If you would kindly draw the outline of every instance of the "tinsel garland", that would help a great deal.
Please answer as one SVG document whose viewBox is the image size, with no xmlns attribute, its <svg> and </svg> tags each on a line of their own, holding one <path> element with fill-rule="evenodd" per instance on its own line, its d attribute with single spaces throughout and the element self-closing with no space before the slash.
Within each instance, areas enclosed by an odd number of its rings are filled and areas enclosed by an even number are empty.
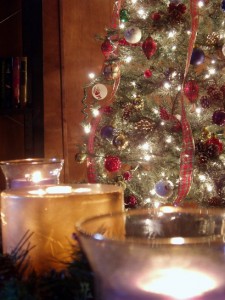
<svg viewBox="0 0 225 300">
<path fill-rule="evenodd" d="M 25 256 L 28 254 L 22 254 L 16 251 L 11 254 L 6 254 L 0 253 L 0 300 L 54 300 L 62 299 L 75 300 L 94 300 L 93 286 L 94 288 L 93 279 L 93 275 L 88 262 L 82 250 L 77 246 L 72 246 L 73 253 L 70 263 L 65 263 L 65 268 L 63 271 L 57 272 L 53 270 L 43 275 L 38 275 L 34 272 L 25 277 L 24 273 L 27 267 L 25 261 Z"/>
</svg>

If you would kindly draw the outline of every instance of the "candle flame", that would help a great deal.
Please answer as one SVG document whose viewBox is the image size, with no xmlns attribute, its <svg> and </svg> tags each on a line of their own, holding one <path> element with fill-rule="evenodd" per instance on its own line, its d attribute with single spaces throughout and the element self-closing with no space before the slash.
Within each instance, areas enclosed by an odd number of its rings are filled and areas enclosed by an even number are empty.
<svg viewBox="0 0 225 300">
<path fill-rule="evenodd" d="M 159 294 L 172 297 L 176 299 L 187 299 L 196 297 L 216 288 L 217 286 L 216 280 L 204 273 L 196 270 L 191 270 L 183 268 L 173 267 L 175 268 L 170 268 L 157 270 L 154 274 L 148 275 L 152 277 L 148 277 L 144 278 L 140 284 L 140 286 L 143 290 L 147 292 Z"/>
</svg>

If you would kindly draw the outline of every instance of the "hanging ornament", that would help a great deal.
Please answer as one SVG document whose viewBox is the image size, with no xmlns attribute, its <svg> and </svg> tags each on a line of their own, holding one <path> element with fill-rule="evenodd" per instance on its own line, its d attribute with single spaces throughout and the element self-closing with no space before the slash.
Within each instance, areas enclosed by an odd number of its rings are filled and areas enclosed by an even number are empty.
<svg viewBox="0 0 225 300">
<path fill-rule="evenodd" d="M 125 135 L 123 134 L 119 134 L 119 135 L 114 137 L 113 140 L 113 142 L 112 142 L 115 147 L 119 150 L 122 150 L 126 148 L 128 144 L 128 141 Z"/>
<path fill-rule="evenodd" d="M 211 99 L 207 96 L 202 96 L 200 99 L 200 104 L 202 108 L 206 109 L 210 108 L 211 104 Z"/>
<path fill-rule="evenodd" d="M 97 83 L 99 84 L 94 85 L 92 89 L 92 95 L 95 99 L 99 100 L 103 100 L 107 95 L 108 92 L 106 86 L 102 84 L 101 84 Z"/>
<path fill-rule="evenodd" d="M 161 18 L 161 14 L 159 12 L 155 12 L 153 13 L 152 13 L 151 17 L 154 22 L 156 22 L 160 20 Z"/>
<path fill-rule="evenodd" d="M 120 9 L 120 18 L 121 22 L 123 22 L 124 23 L 129 21 L 129 14 L 127 10 L 126 9 L 122 9 L 121 11 Z"/>
<path fill-rule="evenodd" d="M 153 129 L 155 125 L 153 121 L 151 119 L 147 118 L 143 118 L 141 119 L 134 124 L 134 129 L 142 133 L 147 133 L 153 130 Z"/>
<path fill-rule="evenodd" d="M 213 114 L 212 119 L 212 123 L 218 125 L 218 126 L 222 126 L 225 125 L 225 111 L 221 110 L 216 110 Z"/>
<path fill-rule="evenodd" d="M 172 182 L 171 181 L 161 180 L 155 184 L 155 191 L 158 196 L 164 198 L 170 198 L 168 197 L 172 196 L 174 187 Z"/>
<path fill-rule="evenodd" d="M 104 42 L 103 42 L 101 46 L 101 50 L 103 54 L 106 57 L 104 58 L 109 58 L 111 54 L 115 51 L 115 48 L 111 42 L 107 37 Z"/>
<path fill-rule="evenodd" d="M 146 69 L 144 72 L 144 77 L 147 79 L 151 77 L 152 75 L 152 71 L 150 69 Z"/>
<path fill-rule="evenodd" d="M 125 202 L 125 206 L 128 208 L 135 208 L 135 206 L 136 206 L 138 202 L 136 197 L 133 195 L 128 195 L 130 196 L 126 196 L 124 202 Z"/>
<path fill-rule="evenodd" d="M 190 80 L 186 82 L 184 86 L 184 93 L 187 98 L 188 98 L 191 103 L 193 103 L 197 100 L 199 91 L 199 87 L 197 83 L 193 80 Z"/>
<path fill-rule="evenodd" d="M 143 98 L 139 97 L 141 96 L 136 96 L 136 98 L 134 99 L 132 103 L 134 107 L 134 109 L 139 110 L 145 109 L 144 108 L 144 102 Z"/>
<path fill-rule="evenodd" d="M 101 108 L 100 111 L 104 114 L 109 115 L 113 112 L 113 108 L 110 106 L 105 106 Z"/>
<path fill-rule="evenodd" d="M 202 50 L 199 48 L 194 48 L 192 52 L 190 63 L 191 64 L 196 66 L 201 64 L 203 63 L 205 59 L 205 55 L 203 51 L 204 50 Z"/>
<path fill-rule="evenodd" d="M 100 133 L 101 137 L 105 139 L 111 139 L 113 138 L 114 128 L 114 127 L 107 125 L 103 127 L 102 126 Z"/>
<path fill-rule="evenodd" d="M 87 154 L 85 153 L 77 153 L 75 156 L 75 161 L 79 163 L 83 163 L 86 159 L 87 158 Z"/>
<path fill-rule="evenodd" d="M 127 171 L 123 173 L 123 179 L 127 181 L 130 181 L 132 177 L 132 176 L 131 172 Z"/>
<path fill-rule="evenodd" d="M 213 45 L 211 46 L 215 46 L 219 44 L 219 41 L 220 37 L 219 33 L 215 32 L 210 33 L 212 34 L 207 35 L 206 44 L 210 46 Z"/>
<path fill-rule="evenodd" d="M 148 59 L 150 59 L 155 53 L 157 49 L 157 45 L 155 41 L 150 37 L 149 37 L 143 42 L 142 47 L 143 51 L 147 58 Z"/>
<path fill-rule="evenodd" d="M 225 12 L 225 0 L 223 0 L 221 3 L 221 7 L 224 12 Z"/>
<path fill-rule="evenodd" d="M 141 40 L 142 34 L 141 30 L 137 27 L 129 27 L 129 28 L 125 30 L 124 34 L 125 40 L 129 43 L 133 44 L 137 43 Z"/>
<path fill-rule="evenodd" d="M 116 156 L 108 156 L 105 158 L 105 162 L 104 165 L 106 170 L 110 172 L 114 172 L 118 171 L 121 167 L 121 163 L 120 159 Z"/>
<path fill-rule="evenodd" d="M 119 65 L 115 63 L 109 63 L 111 64 L 106 63 L 103 68 L 103 74 L 106 80 L 113 80 L 117 79 L 120 75 L 120 72 Z"/>
</svg>

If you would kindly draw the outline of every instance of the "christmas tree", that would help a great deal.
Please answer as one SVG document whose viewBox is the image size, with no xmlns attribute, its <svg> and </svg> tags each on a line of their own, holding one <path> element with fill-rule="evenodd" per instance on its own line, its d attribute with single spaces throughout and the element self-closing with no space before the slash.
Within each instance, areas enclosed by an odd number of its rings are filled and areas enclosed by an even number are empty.
<svg viewBox="0 0 225 300">
<path fill-rule="evenodd" d="M 119 184 L 124 187 L 126 208 L 150 207 L 168 203 L 176 206 L 194 202 L 202 206 L 223 206 L 225 202 L 224 141 L 225 109 L 225 1 L 217 0 L 212 1 L 206 0 L 117 0 L 114 7 L 111 24 L 106 30 L 105 36 L 97 38 L 104 58 L 101 73 L 84 86 L 83 110 L 84 120 L 82 124 L 85 132 L 85 141 L 75 157 L 79 162 L 87 161 L 88 181 L 93 182 Z"/>
</svg>

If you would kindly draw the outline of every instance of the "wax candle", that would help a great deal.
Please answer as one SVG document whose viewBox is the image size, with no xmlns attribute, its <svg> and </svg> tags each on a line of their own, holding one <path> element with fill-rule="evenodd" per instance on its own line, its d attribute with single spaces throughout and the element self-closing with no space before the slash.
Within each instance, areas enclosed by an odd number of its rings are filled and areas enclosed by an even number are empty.
<svg viewBox="0 0 225 300">
<path fill-rule="evenodd" d="M 62 159 L 50 158 L 52 159 L 42 158 L 32 158 L 28 159 L 23 159 L 4 161 L 0 161 L 0 167 L 2 170 L 5 177 L 6 183 L 6 188 L 20 188 L 28 186 L 37 185 L 58 184 L 60 175 L 63 165 L 64 161 Z"/>
<path fill-rule="evenodd" d="M 107 215 L 88 219 L 77 225 L 78 233 L 82 246 L 95 273 L 96 299 L 101 300 L 169 300 L 175 299 L 204 300 L 223 300 L 225 293 L 224 273 L 225 267 L 224 244 L 224 210 L 196 209 L 185 209 L 169 207 L 160 207 L 156 209 L 140 210 L 141 209 L 127 211 L 123 213 Z M 124 229 L 123 236 L 116 231 L 112 233 L 110 228 L 102 230 L 109 221 L 111 224 L 124 223 Z"/>
<path fill-rule="evenodd" d="M 4 190 L 1 195 L 3 248 L 4 253 L 9 253 L 20 244 L 22 251 L 30 247 L 29 256 L 30 261 L 29 266 L 33 267 L 39 274 L 52 268 L 59 270 L 65 267 L 60 261 L 69 261 L 73 250 L 71 246 L 74 242 L 72 236 L 75 231 L 75 225 L 79 220 L 87 218 L 91 216 L 119 211 L 123 211 L 123 191 L 120 187 L 111 185 L 91 184 L 80 184 L 30 187 L 15 189 Z M 27 237 L 28 239 L 24 244 Z"/>
</svg>

